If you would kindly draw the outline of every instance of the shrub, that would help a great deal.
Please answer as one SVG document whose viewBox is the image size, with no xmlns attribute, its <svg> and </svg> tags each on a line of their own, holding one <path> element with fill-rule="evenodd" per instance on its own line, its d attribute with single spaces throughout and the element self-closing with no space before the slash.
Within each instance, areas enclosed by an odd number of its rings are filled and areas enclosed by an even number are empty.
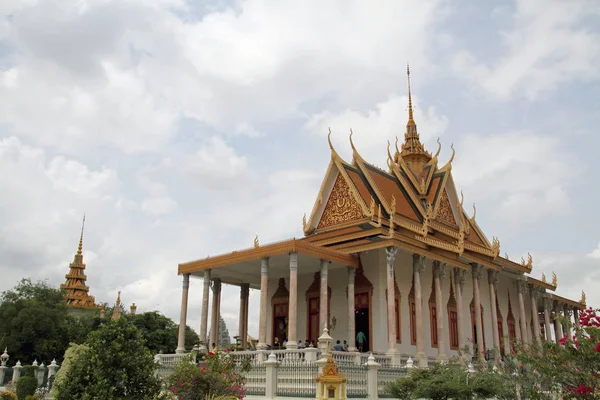
<svg viewBox="0 0 600 400">
<path fill-rule="evenodd" d="M 0 400 L 18 400 L 17 396 L 15 393 L 11 392 L 0 392 Z"/>
<path fill-rule="evenodd" d="M 156 366 L 154 362 L 152 353 L 144 346 L 144 342 L 137 328 L 124 318 L 118 320 L 105 322 L 98 330 L 91 333 L 86 342 L 88 349 L 80 352 L 72 361 L 70 369 L 60 380 L 58 376 L 54 385 L 57 400 L 86 399 L 98 398 L 103 400 L 124 399 L 152 399 L 160 393 L 160 382 L 156 376 Z"/>
<path fill-rule="evenodd" d="M 54 380 L 52 384 L 52 392 L 55 397 L 59 396 L 58 395 L 56 388 L 66 383 L 68 375 L 73 369 L 76 363 L 80 362 L 79 360 L 86 360 L 89 351 L 89 347 L 85 345 L 81 344 L 71 344 L 65 353 L 63 362 L 60 368 L 56 374 Z"/>
<path fill-rule="evenodd" d="M 167 379 L 167 384 L 171 392 L 175 394 L 180 400 L 203 400 L 212 395 L 215 399 L 231 398 L 242 399 L 245 395 L 245 382 L 244 373 L 250 370 L 250 362 L 247 360 L 237 365 L 236 361 L 229 355 L 229 350 L 212 352 L 203 356 L 197 364 L 191 363 L 189 358 L 179 363 L 172 374 Z"/>
<path fill-rule="evenodd" d="M 17 387 L 16 392 L 17 396 L 19 400 L 24 400 L 27 396 L 35 394 L 35 392 L 38 386 L 38 382 L 37 379 L 31 376 L 20 377 L 17 381 L 16 386 Z"/>
</svg>

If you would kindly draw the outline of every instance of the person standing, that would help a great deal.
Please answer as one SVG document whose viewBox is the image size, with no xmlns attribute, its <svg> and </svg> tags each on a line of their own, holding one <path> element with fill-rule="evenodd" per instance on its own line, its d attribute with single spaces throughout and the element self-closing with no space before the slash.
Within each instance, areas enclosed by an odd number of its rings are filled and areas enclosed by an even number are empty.
<svg viewBox="0 0 600 400">
<path fill-rule="evenodd" d="M 366 338 L 365 334 L 361 331 L 359 331 L 356 338 L 356 343 L 357 341 L 358 345 L 359 352 L 363 352 L 365 341 L 366 343 Z"/>
</svg>

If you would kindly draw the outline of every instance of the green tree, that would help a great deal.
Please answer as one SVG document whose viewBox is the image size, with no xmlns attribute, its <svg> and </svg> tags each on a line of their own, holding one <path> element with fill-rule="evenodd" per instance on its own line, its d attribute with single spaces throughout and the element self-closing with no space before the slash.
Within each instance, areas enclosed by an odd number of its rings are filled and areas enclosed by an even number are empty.
<svg viewBox="0 0 600 400">
<path fill-rule="evenodd" d="M 139 314 L 127 316 L 139 330 L 145 341 L 145 345 L 154 353 L 161 352 L 167 354 L 175 352 L 177 346 L 178 332 L 178 325 L 174 323 L 171 319 L 161 314 L 157 311 L 152 311 Z M 188 326 L 186 326 L 186 350 L 190 351 L 194 345 L 198 343 L 198 335 Z"/>
<path fill-rule="evenodd" d="M 76 399 L 89 400 L 99 398 L 109 400 L 123 399 L 140 400 L 152 398 L 160 393 L 160 383 L 155 373 L 156 369 L 152 352 L 145 347 L 143 339 L 138 329 L 126 318 L 121 318 L 115 321 L 110 320 L 102 324 L 100 328 L 89 335 L 86 343 L 87 349 L 81 348 L 76 357 L 71 363 L 70 369 L 64 377 L 55 381 L 56 399 L 61 400 Z"/>
<path fill-rule="evenodd" d="M 3 322 L 0 326 L 0 348 L 8 347 L 12 359 L 19 360 L 23 363 L 31 363 L 36 359 L 47 362 L 55 358 L 60 362 L 61 358 L 71 341 L 82 342 L 89 331 L 84 322 L 68 314 L 68 310 L 63 298 L 62 291 L 50 286 L 45 282 L 32 283 L 31 279 L 24 279 L 11 290 L 3 292 L 0 298 L 0 318 Z"/>
</svg>

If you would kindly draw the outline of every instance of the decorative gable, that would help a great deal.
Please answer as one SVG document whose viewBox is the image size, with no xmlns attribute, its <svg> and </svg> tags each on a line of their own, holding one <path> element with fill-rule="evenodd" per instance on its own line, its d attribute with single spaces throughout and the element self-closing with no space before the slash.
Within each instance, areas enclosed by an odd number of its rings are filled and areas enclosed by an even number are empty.
<svg viewBox="0 0 600 400">
<path fill-rule="evenodd" d="M 445 189 L 442 193 L 436 218 L 441 221 L 446 222 L 452 225 L 458 225 L 455 220 L 451 205 L 447 193 Z"/>
<path fill-rule="evenodd" d="M 363 211 L 358 203 L 350 193 L 350 189 L 348 185 L 341 175 L 340 173 L 338 175 L 326 204 L 317 228 L 323 228 L 359 219 L 363 217 Z"/>
</svg>

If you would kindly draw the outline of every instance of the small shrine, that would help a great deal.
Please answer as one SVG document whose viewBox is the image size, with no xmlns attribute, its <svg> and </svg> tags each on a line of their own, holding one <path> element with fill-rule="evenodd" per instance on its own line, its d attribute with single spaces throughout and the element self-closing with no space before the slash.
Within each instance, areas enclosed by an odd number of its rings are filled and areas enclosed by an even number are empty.
<svg viewBox="0 0 600 400">
<path fill-rule="evenodd" d="M 338 371 L 337 366 L 333 358 L 332 351 L 332 344 L 333 340 L 329 334 L 327 328 L 325 328 L 322 335 L 319 338 L 319 347 L 322 351 L 323 358 L 316 363 L 322 367 L 322 373 L 315 379 L 317 384 L 316 395 L 317 400 L 331 399 L 340 400 L 347 400 L 347 381 L 345 377 L 340 375 Z"/>
<path fill-rule="evenodd" d="M 325 399 L 330 399 L 343 400 L 347 399 L 347 395 L 346 378 L 340 375 L 339 374 L 335 361 L 334 361 L 331 353 L 328 356 L 327 362 L 323 368 L 323 373 L 315 379 L 317 383 L 316 399 L 320 400 Z"/>
</svg>

